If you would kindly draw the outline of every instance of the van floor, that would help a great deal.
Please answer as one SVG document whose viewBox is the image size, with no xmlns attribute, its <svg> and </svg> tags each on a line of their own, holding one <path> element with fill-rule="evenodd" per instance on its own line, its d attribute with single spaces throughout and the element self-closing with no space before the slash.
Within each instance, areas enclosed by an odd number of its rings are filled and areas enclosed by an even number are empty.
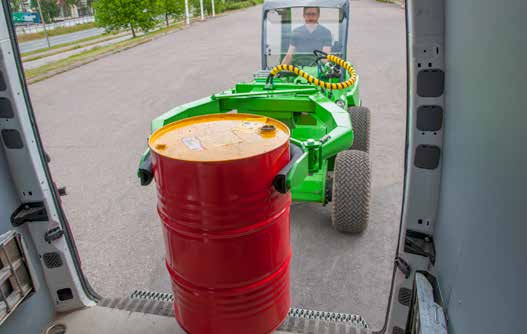
<svg viewBox="0 0 527 334">
<path fill-rule="evenodd" d="M 164 301 L 144 300 L 129 298 L 104 300 L 97 306 L 89 307 L 69 313 L 60 314 L 42 333 L 47 334 L 66 334 L 70 333 L 81 334 L 90 334 L 94 333 L 103 334 L 169 334 L 182 334 L 186 332 L 179 327 L 171 312 L 173 303 Z M 289 316 L 274 334 L 299 333 L 322 334 L 367 334 L 372 333 L 363 327 L 361 322 L 345 322 L 335 320 L 331 321 L 297 316 Z M 249 327 L 246 333 L 251 333 Z M 66 330 L 60 332 L 61 327 Z"/>
</svg>

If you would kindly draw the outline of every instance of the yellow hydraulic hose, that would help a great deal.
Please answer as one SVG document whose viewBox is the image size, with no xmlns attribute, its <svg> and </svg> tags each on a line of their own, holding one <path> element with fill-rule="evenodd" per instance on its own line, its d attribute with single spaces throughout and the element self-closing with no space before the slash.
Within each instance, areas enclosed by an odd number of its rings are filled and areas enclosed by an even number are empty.
<svg viewBox="0 0 527 334">
<path fill-rule="evenodd" d="M 295 66 L 291 65 L 277 65 L 270 71 L 269 78 L 272 83 L 272 78 L 282 71 L 287 71 L 292 72 L 301 77 L 307 80 L 308 82 L 313 84 L 322 88 L 336 90 L 344 89 L 350 87 L 355 83 L 357 79 L 357 75 L 353 67 L 349 63 L 342 59 L 336 56 L 332 55 L 325 55 L 319 59 L 326 59 L 331 62 L 335 63 L 345 69 L 349 73 L 350 77 L 349 79 L 343 82 L 337 83 L 332 83 L 323 81 L 316 78 L 312 76 Z"/>
</svg>

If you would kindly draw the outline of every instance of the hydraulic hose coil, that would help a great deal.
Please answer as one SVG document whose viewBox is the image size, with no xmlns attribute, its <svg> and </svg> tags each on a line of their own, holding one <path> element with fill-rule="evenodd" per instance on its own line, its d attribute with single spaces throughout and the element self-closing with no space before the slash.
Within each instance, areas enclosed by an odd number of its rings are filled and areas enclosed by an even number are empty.
<svg viewBox="0 0 527 334">
<path fill-rule="evenodd" d="M 284 64 L 275 66 L 270 73 L 267 81 L 271 83 L 273 79 L 279 72 L 283 71 L 287 71 L 292 72 L 301 77 L 305 79 L 310 83 L 323 88 L 327 89 L 338 90 L 345 89 L 355 84 L 357 79 L 357 75 L 352 65 L 340 58 L 336 56 L 332 55 L 324 55 L 324 57 L 320 57 L 320 59 L 326 59 L 340 66 L 345 69 L 349 73 L 350 77 L 349 79 L 343 82 L 337 83 L 332 83 L 323 81 L 316 78 L 310 75 L 297 67 L 292 65 L 288 65 Z"/>
</svg>

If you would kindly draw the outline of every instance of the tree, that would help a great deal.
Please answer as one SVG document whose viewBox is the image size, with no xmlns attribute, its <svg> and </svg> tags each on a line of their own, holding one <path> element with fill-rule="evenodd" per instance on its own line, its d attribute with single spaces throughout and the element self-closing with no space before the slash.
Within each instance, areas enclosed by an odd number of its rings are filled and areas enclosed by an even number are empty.
<svg viewBox="0 0 527 334">
<path fill-rule="evenodd" d="M 181 15 L 184 13 L 184 0 L 157 0 L 157 7 L 159 14 L 164 16 L 166 22 L 167 28 L 169 25 L 169 18 Z"/>
<path fill-rule="evenodd" d="M 155 19 L 157 14 L 156 0 L 99 0 L 94 3 L 95 13 L 95 18 L 97 25 L 103 27 L 108 31 L 116 31 L 122 29 L 131 29 L 133 37 L 136 37 L 136 30 L 139 28 L 145 31 L 152 29 L 156 23 Z"/>
<path fill-rule="evenodd" d="M 52 22 L 54 18 L 58 16 L 60 12 L 59 6 L 57 4 L 56 0 L 40 0 L 41 7 L 42 9 L 43 21 L 48 23 Z M 38 4 L 37 0 L 31 0 L 30 5 L 33 10 L 38 11 Z"/>
</svg>

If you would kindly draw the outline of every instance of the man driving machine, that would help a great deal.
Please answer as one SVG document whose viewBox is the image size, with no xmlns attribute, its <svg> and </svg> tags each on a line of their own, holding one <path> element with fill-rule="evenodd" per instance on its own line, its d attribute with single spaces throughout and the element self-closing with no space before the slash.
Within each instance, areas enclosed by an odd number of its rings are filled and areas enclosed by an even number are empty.
<svg viewBox="0 0 527 334">
<path fill-rule="evenodd" d="M 304 7 L 303 14 L 305 24 L 293 30 L 292 36 L 290 42 L 289 48 L 281 64 L 308 65 L 313 61 L 313 51 L 320 50 L 327 53 L 331 53 L 332 38 L 330 30 L 319 24 L 320 11 L 320 7 Z M 294 55 L 305 55 L 306 59 L 301 59 L 303 58 Z"/>
</svg>

